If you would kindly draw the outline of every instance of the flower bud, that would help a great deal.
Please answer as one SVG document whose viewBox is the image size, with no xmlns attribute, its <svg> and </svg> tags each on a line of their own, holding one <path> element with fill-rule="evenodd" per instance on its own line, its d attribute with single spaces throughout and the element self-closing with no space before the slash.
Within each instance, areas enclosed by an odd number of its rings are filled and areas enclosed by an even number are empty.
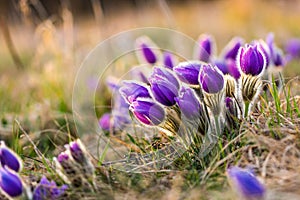
<svg viewBox="0 0 300 200">
<path fill-rule="evenodd" d="M 158 49 L 148 37 L 140 37 L 142 38 L 138 38 L 137 41 L 136 45 L 138 49 L 138 57 L 140 57 L 140 59 L 145 61 L 150 64 L 154 64 L 157 62 L 158 58 L 155 51 Z"/>
<path fill-rule="evenodd" d="M 197 61 L 188 61 L 186 62 L 182 62 L 178 64 L 178 65 L 174 67 L 174 71 L 180 80 L 188 84 L 194 85 L 198 85 L 199 84 L 198 77 L 201 67 L 204 63 Z"/>
<path fill-rule="evenodd" d="M 123 84 L 120 89 L 120 93 L 129 104 L 136 100 L 136 98 L 140 97 L 149 98 L 150 98 L 150 95 L 147 86 L 141 83 L 134 81 L 123 81 Z"/>
<path fill-rule="evenodd" d="M 13 197 L 17 197 L 22 195 L 23 191 L 23 187 L 21 179 L 17 173 L 15 171 L 11 170 L 6 166 L 2 167 L 0 167 L 0 187 L 8 196 Z"/>
<path fill-rule="evenodd" d="M 222 51 L 221 56 L 222 58 L 226 60 L 228 59 L 235 60 L 237 56 L 239 49 L 244 43 L 244 40 L 242 38 L 238 37 L 234 37 L 225 47 Z"/>
<path fill-rule="evenodd" d="M 109 113 L 104 113 L 99 120 L 99 125 L 102 129 L 103 130 L 107 131 L 110 130 L 111 124 L 111 114 Z"/>
<path fill-rule="evenodd" d="M 221 71 L 215 66 L 213 66 L 210 64 L 206 64 L 202 66 L 202 67 L 199 74 L 199 82 L 202 89 L 207 93 L 213 94 L 216 93 L 220 92 L 223 89 L 224 85 L 224 78 Z"/>
<path fill-rule="evenodd" d="M 174 55 L 168 52 L 164 52 L 163 57 L 163 62 L 164 66 L 172 70 L 175 65 L 175 61 L 176 63 Z"/>
<path fill-rule="evenodd" d="M 149 79 L 149 81 L 151 85 L 150 87 L 154 97 L 157 101 L 166 106 L 172 106 L 176 103 L 174 98 L 178 95 L 178 91 L 180 87 L 179 83 L 177 79 L 171 71 L 165 68 L 157 67 L 155 67 Z"/>
<path fill-rule="evenodd" d="M 246 47 L 241 47 L 237 58 L 237 62 L 242 72 L 247 75 L 257 76 L 261 75 L 266 65 L 266 57 L 259 46 L 257 45 L 246 45 Z"/>
<path fill-rule="evenodd" d="M 241 197 L 245 199 L 259 199 L 264 197 L 266 188 L 260 182 L 251 172 L 238 167 L 232 167 L 227 170 L 227 175 L 232 185 L 232 186 Z"/>
<path fill-rule="evenodd" d="M 13 170 L 17 172 L 20 172 L 22 169 L 22 162 L 18 155 L 10 149 L 5 145 L 4 141 L 0 141 L 0 159 L 1 165 L 2 167 L 6 166 Z"/>
<path fill-rule="evenodd" d="M 291 59 L 299 59 L 300 57 L 300 39 L 298 38 L 295 38 L 288 40 L 286 44 L 285 45 L 285 50 L 287 54 L 290 58 Z"/>
<path fill-rule="evenodd" d="M 131 104 L 129 109 L 139 121 L 147 125 L 158 125 L 162 123 L 164 121 L 165 117 L 165 112 L 163 108 L 157 103 L 151 99 L 145 99 L 139 98 Z"/>
<path fill-rule="evenodd" d="M 181 112 L 189 119 L 191 120 L 196 118 L 200 116 L 203 111 L 202 106 L 194 91 L 190 88 L 186 87 L 182 87 L 180 91 L 180 92 L 179 96 L 175 98 L 176 101 L 179 107 Z"/>
<path fill-rule="evenodd" d="M 209 35 L 204 34 L 200 36 L 199 35 L 198 43 L 195 48 L 195 54 L 196 54 L 195 58 L 201 61 L 206 62 L 210 62 L 215 47 L 215 43 L 213 37 Z"/>
</svg>

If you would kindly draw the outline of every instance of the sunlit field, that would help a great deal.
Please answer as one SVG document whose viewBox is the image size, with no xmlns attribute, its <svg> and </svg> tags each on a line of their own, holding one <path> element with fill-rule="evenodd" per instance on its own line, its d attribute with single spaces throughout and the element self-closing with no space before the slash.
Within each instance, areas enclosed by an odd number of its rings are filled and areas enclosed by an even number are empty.
<svg viewBox="0 0 300 200">
<path fill-rule="evenodd" d="M 221 199 L 300 199 L 300 78 L 300 1 L 259 0 L 247 1 L 240 0 L 170 1 L 165 0 L 132 2 L 91 0 L 85 5 L 67 0 L 50 3 L 21 0 L 7 3 L 1 2 L 0 83 L 0 199 Z M 124 54 L 120 54 L 125 49 L 131 49 Z"/>
</svg>

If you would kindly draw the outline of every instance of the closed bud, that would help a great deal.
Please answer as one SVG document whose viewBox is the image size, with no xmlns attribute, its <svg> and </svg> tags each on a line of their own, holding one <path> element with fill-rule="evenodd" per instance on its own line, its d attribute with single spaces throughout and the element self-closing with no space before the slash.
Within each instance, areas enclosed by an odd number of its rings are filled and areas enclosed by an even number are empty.
<svg viewBox="0 0 300 200">
<path fill-rule="evenodd" d="M 23 191 L 23 186 L 22 181 L 19 175 L 14 171 L 10 169 L 6 166 L 2 167 L 0 167 L 0 186 L 1 190 L 5 192 L 8 196 L 13 197 L 17 197 L 22 195 Z"/>
<path fill-rule="evenodd" d="M 199 36 L 198 43 L 195 48 L 195 58 L 201 61 L 206 62 L 210 62 L 212 58 L 213 53 L 215 50 L 215 43 L 213 37 L 210 35 L 204 34 Z"/>
<path fill-rule="evenodd" d="M 22 169 L 22 162 L 18 155 L 10 149 L 5 145 L 4 141 L 0 141 L 0 159 L 1 165 L 2 167 L 6 166 L 13 170 L 17 172 L 20 172 Z"/>
<path fill-rule="evenodd" d="M 174 71 L 180 80 L 188 84 L 195 85 L 199 85 L 198 76 L 201 68 L 204 63 L 197 61 L 185 61 L 187 62 L 182 62 L 178 64 L 178 65 L 174 67 Z"/>
</svg>

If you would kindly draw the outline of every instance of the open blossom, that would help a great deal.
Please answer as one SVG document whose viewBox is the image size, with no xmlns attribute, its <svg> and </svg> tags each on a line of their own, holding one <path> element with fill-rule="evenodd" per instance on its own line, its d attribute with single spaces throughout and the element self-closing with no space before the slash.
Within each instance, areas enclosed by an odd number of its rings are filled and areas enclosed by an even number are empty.
<svg viewBox="0 0 300 200">
<path fill-rule="evenodd" d="M 160 67 L 154 67 L 153 71 L 150 77 L 149 76 L 149 81 L 151 85 L 150 87 L 154 97 L 157 101 L 166 106 L 172 106 L 176 103 L 174 98 L 178 95 L 178 91 L 180 87 L 180 85 L 177 79 L 173 73 L 168 69 Z"/>
<path fill-rule="evenodd" d="M 22 162 L 18 155 L 10 149 L 5 145 L 4 141 L 0 141 L 0 159 L 1 165 L 2 167 L 6 166 L 13 170 L 17 172 L 20 172 L 22 169 Z"/>
<path fill-rule="evenodd" d="M 262 198 L 265 194 L 265 190 L 266 190 L 262 183 L 256 178 L 254 174 L 247 170 L 235 166 L 228 169 L 227 172 L 228 177 L 233 187 L 239 194 L 241 196 L 245 199 L 257 199 Z"/>
<path fill-rule="evenodd" d="M 131 104 L 129 109 L 130 109 L 136 118 L 141 122 L 147 125 L 158 125 L 164 121 L 165 116 L 165 112 L 162 106 L 161 106 L 157 103 L 151 99 L 145 99 L 139 98 Z"/>
<path fill-rule="evenodd" d="M 178 65 L 174 67 L 174 71 L 180 80 L 186 83 L 193 85 L 198 85 L 199 83 L 198 79 L 198 75 L 200 71 L 201 67 L 204 63 L 197 61 L 185 61 L 187 62 L 182 62 L 178 64 Z"/>
<path fill-rule="evenodd" d="M 212 94 L 220 92 L 223 89 L 224 85 L 224 78 L 221 71 L 215 66 L 214 66 L 210 64 L 205 64 L 207 65 L 203 65 L 200 71 L 199 76 L 199 82 L 202 89 L 206 92 Z"/>
<path fill-rule="evenodd" d="M 266 58 L 263 52 L 259 46 L 257 45 L 246 45 L 246 47 L 241 47 L 237 58 L 237 62 L 242 72 L 247 75 L 257 76 L 261 74 L 264 69 L 266 65 Z"/>
</svg>

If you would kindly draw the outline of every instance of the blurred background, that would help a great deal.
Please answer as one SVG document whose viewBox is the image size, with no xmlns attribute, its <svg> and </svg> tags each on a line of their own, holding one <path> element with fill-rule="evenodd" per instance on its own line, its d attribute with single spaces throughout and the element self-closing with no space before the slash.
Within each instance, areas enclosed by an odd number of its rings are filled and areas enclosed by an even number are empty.
<svg viewBox="0 0 300 200">
<path fill-rule="evenodd" d="M 195 39 L 202 33 L 207 33 L 215 36 L 219 53 L 222 48 L 233 36 L 241 36 L 249 42 L 253 39 L 266 37 L 269 32 L 274 32 L 275 40 L 279 47 L 283 47 L 288 39 L 300 36 L 300 1 L 296 0 L 188 0 L 88 0 L 0 0 L 1 24 L 0 45 L 0 115 L 2 124 L 0 128 L 1 135 L 10 133 L 13 119 L 17 116 L 29 130 L 42 130 L 48 127 L 56 126 L 61 127 L 61 120 L 63 124 L 71 113 L 72 90 L 76 73 L 85 57 L 100 42 L 122 31 L 143 27 L 163 27 L 177 30 Z M 286 77 L 293 77 L 300 74 L 300 68 L 297 63 L 291 66 L 287 66 L 284 72 Z M 57 120 L 53 123 L 53 115 Z"/>
</svg>

